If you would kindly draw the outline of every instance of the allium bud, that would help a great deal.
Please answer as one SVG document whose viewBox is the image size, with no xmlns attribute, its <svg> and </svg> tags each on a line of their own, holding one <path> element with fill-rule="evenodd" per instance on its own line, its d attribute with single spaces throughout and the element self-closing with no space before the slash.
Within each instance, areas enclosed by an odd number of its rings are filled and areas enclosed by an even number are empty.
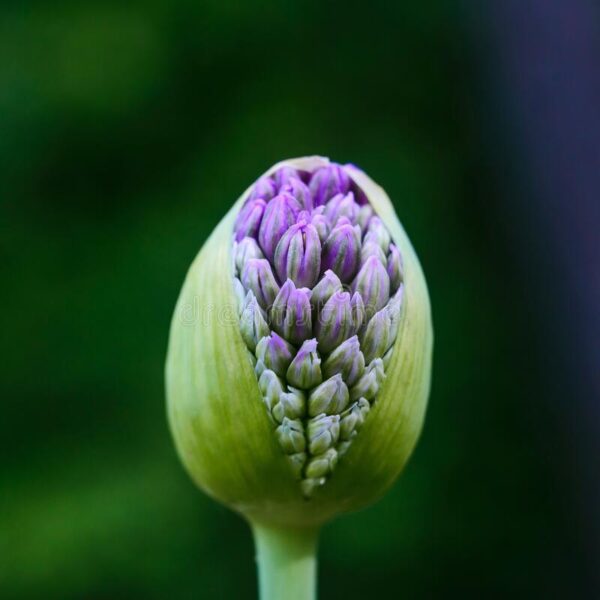
<svg viewBox="0 0 600 600">
<path fill-rule="evenodd" d="M 310 419 L 307 426 L 307 432 L 310 454 L 315 455 L 322 454 L 336 443 L 339 437 L 339 423 L 340 417 L 337 415 L 326 415 L 322 414 L 318 416 Z"/>
<path fill-rule="evenodd" d="M 301 389 L 310 389 L 320 384 L 322 380 L 321 365 L 321 359 L 317 352 L 317 343 L 316 339 L 307 340 L 303 343 L 289 367 L 286 376 L 287 381 L 292 385 Z"/>
<path fill-rule="evenodd" d="M 312 289 L 311 302 L 314 308 L 320 310 L 335 293 L 342 291 L 342 284 L 338 276 L 332 270 L 327 270 L 317 285 Z"/>
<path fill-rule="evenodd" d="M 346 194 L 350 189 L 350 178 L 344 169 L 337 165 L 331 165 L 318 169 L 312 176 L 308 187 L 313 195 L 314 202 L 314 206 L 324 205 L 329 199 L 338 194 Z"/>
<path fill-rule="evenodd" d="M 313 212 L 311 216 L 311 223 L 315 228 L 319 236 L 322 246 L 329 235 L 331 228 L 331 224 L 324 214 L 320 213 Z"/>
<path fill-rule="evenodd" d="M 306 466 L 306 478 L 320 478 L 332 472 L 337 464 L 338 454 L 334 448 L 329 448 L 326 452 L 311 459 Z"/>
<path fill-rule="evenodd" d="M 274 182 L 278 189 L 280 189 L 284 186 L 288 185 L 291 180 L 299 180 L 300 176 L 298 172 L 294 167 L 284 166 L 276 171 L 273 177 Z"/>
<path fill-rule="evenodd" d="M 361 346 L 364 356 L 366 362 L 370 364 L 373 359 L 382 357 L 385 352 L 389 347 L 388 341 L 391 333 L 391 328 L 392 324 L 387 305 L 375 314 L 370 320 L 361 336 Z"/>
<path fill-rule="evenodd" d="M 367 313 L 367 309 L 365 305 L 361 295 L 355 291 L 351 299 L 351 309 L 352 321 L 354 325 L 354 330 L 359 331 L 362 327 L 364 323 L 368 320 L 369 316 Z"/>
<path fill-rule="evenodd" d="M 348 386 L 352 386 L 364 372 L 365 364 L 365 358 L 361 351 L 361 347 L 356 335 L 350 338 L 337 347 L 328 357 L 323 365 L 323 372 L 325 377 L 330 377 L 339 373 Z"/>
<path fill-rule="evenodd" d="M 245 237 L 236 245 L 235 252 L 235 263 L 237 271 L 240 275 L 243 271 L 246 263 L 249 259 L 263 259 L 264 255 L 255 239 L 251 237 Z"/>
<path fill-rule="evenodd" d="M 274 332 L 271 335 L 264 337 L 259 341 L 256 347 L 256 356 L 258 360 L 263 362 L 267 369 L 274 371 L 278 376 L 285 376 L 288 368 L 293 358 L 295 351 L 293 346 Z"/>
<path fill-rule="evenodd" d="M 345 411 L 341 414 L 340 427 L 340 439 L 345 441 L 350 440 L 356 435 L 357 431 L 364 423 L 366 417 L 370 409 L 370 404 L 365 398 L 361 398 L 356 402 L 355 402 Z"/>
<path fill-rule="evenodd" d="M 357 222 L 363 232 L 365 231 L 368 225 L 370 220 L 374 213 L 372 208 L 369 204 L 365 204 L 360 207 L 359 212 L 357 218 Z"/>
<path fill-rule="evenodd" d="M 304 426 L 300 420 L 292 420 L 286 417 L 284 417 L 280 426 L 276 430 L 277 438 L 281 447 L 286 454 L 291 454 L 303 452 L 306 446 L 306 442 L 304 432 Z"/>
<path fill-rule="evenodd" d="M 373 314 L 385 306 L 389 299 L 390 291 L 390 284 L 388 275 L 386 269 L 380 261 L 375 256 L 370 256 L 361 268 L 352 285 L 352 289 L 362 297 L 368 314 Z"/>
<path fill-rule="evenodd" d="M 292 469 L 293 474 L 295 479 L 300 480 L 302 479 L 302 472 L 307 459 L 307 456 L 305 452 L 302 452 L 289 455 L 286 457 Z"/>
<path fill-rule="evenodd" d="M 236 224 L 236 232 L 235 237 L 236 241 L 239 241 L 245 237 L 256 237 L 262 222 L 266 206 L 265 200 L 259 198 L 250 201 L 242 210 L 239 215 Z"/>
<path fill-rule="evenodd" d="M 304 497 L 309 498 L 313 496 L 318 488 L 324 485 L 327 480 L 326 477 L 314 478 L 310 478 L 304 477 L 300 483 L 300 487 Z"/>
<path fill-rule="evenodd" d="M 384 252 L 387 252 L 391 241 L 390 235 L 387 229 L 379 217 L 374 216 L 370 220 L 368 225 L 366 234 L 364 239 L 365 243 L 372 241 L 378 243 Z"/>
<path fill-rule="evenodd" d="M 318 233 L 314 226 L 305 221 L 292 225 L 284 234 L 275 249 L 274 262 L 279 279 L 283 281 L 290 279 L 299 287 L 312 287 L 317 281 L 321 267 L 321 245 Z"/>
<path fill-rule="evenodd" d="M 383 264 L 381 265 L 387 266 L 388 262 L 387 258 L 385 254 L 381 248 L 375 241 L 370 241 L 362 245 L 360 256 L 360 262 L 361 268 L 369 258 L 373 256 L 379 260 Z"/>
<path fill-rule="evenodd" d="M 312 211 L 313 207 L 313 203 L 312 196 L 308 188 L 298 177 L 290 176 L 285 184 L 280 191 L 290 194 L 298 203 L 303 210 Z"/>
<path fill-rule="evenodd" d="M 392 294 L 396 292 L 403 280 L 403 269 L 402 258 L 396 244 L 390 244 L 389 251 L 389 255 L 387 259 L 387 271 L 390 281 L 390 289 Z"/>
<path fill-rule="evenodd" d="M 280 395 L 284 393 L 284 387 L 280 378 L 272 371 L 267 369 L 262 372 L 259 379 L 259 387 L 264 401 L 270 412 L 272 409 L 279 400 Z"/>
<path fill-rule="evenodd" d="M 258 241 L 264 253 L 269 260 L 273 259 L 276 247 L 281 238 L 291 225 L 295 223 L 301 208 L 297 201 L 289 193 L 281 193 L 271 200 L 265 208 L 258 232 Z"/>
<path fill-rule="evenodd" d="M 276 281 L 268 260 L 264 259 L 251 259 L 246 262 L 241 278 L 242 283 L 246 289 L 251 290 L 262 308 L 266 309 L 271 306 L 276 297 L 279 292 L 279 286 Z"/>
<path fill-rule="evenodd" d="M 385 377 L 383 363 L 381 359 L 376 359 L 369 365 L 364 373 L 354 386 L 350 390 L 350 399 L 354 401 L 363 397 L 368 400 L 373 400 L 377 394 L 382 383 Z"/>
<path fill-rule="evenodd" d="M 347 224 L 343 224 L 334 228 L 323 245 L 323 249 L 322 270 L 331 270 L 337 274 L 342 282 L 346 283 L 351 280 L 356 272 L 359 263 L 361 243 L 360 239 L 360 235 L 355 228 Z"/>
<path fill-rule="evenodd" d="M 281 423 L 285 417 L 292 420 L 298 419 L 306 415 L 306 399 L 302 391 L 291 387 L 289 392 L 280 394 L 278 401 L 272 408 L 272 415 L 277 422 Z"/>
<path fill-rule="evenodd" d="M 259 340 L 270 333 L 268 325 L 264 317 L 264 314 L 253 293 L 249 291 L 244 304 L 240 317 L 240 330 L 243 340 L 251 351 L 254 351 Z"/>
<path fill-rule="evenodd" d="M 315 330 L 320 349 L 325 353 L 329 353 L 344 341 L 356 333 L 357 328 L 353 319 L 351 301 L 351 295 L 347 292 L 337 292 L 329 299 L 323 307 L 315 325 Z"/>
<path fill-rule="evenodd" d="M 249 197 L 249 201 L 257 199 L 261 199 L 267 202 L 275 196 L 277 192 L 277 187 L 274 181 L 269 177 L 261 177 L 254 185 Z"/>
<path fill-rule="evenodd" d="M 328 415 L 339 414 L 345 409 L 349 401 L 349 391 L 340 374 L 336 374 L 319 385 L 310 393 L 308 400 L 308 415 L 314 417 L 323 413 Z"/>
<path fill-rule="evenodd" d="M 432 343 L 432 327 L 427 289 L 420 264 L 385 192 L 357 167 L 334 164 L 323 158 L 310 157 L 277 164 L 248 189 L 208 239 L 189 270 L 172 320 L 166 371 L 169 421 L 181 459 L 196 482 L 212 496 L 245 515 L 255 531 L 260 566 L 266 554 L 274 557 L 286 544 L 271 548 L 272 540 L 312 539 L 319 527 L 338 513 L 362 508 L 381 496 L 400 473 L 416 443 L 423 422 L 429 387 Z M 269 588 L 269 577 L 261 581 L 274 599 L 291 597 L 287 579 L 282 574 L 283 587 Z M 199 305 L 209 316 L 190 323 L 186 311 Z M 310 563 L 283 555 L 281 566 Z"/>
<path fill-rule="evenodd" d="M 347 225 L 355 227 L 356 232 L 360 240 L 361 237 L 361 232 L 360 227 L 347 217 L 345 216 L 340 216 L 333 224 L 334 229 L 343 225 Z"/>
<path fill-rule="evenodd" d="M 345 217 L 351 223 L 356 221 L 359 211 L 359 206 L 354 202 L 354 193 L 350 192 L 347 194 L 338 194 L 328 201 L 326 205 L 325 204 L 324 214 L 330 223 L 337 223 L 340 218 Z"/>
<path fill-rule="evenodd" d="M 293 343 L 298 345 L 312 336 L 312 312 L 310 300 L 311 291 L 305 288 L 298 289 L 289 278 L 284 284 L 273 302 L 270 315 L 273 328 Z"/>
</svg>

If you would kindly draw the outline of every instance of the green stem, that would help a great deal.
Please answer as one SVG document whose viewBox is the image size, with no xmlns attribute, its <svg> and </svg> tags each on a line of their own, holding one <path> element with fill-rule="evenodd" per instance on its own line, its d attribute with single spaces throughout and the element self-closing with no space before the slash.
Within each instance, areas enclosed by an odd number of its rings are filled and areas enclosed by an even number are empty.
<svg viewBox="0 0 600 600">
<path fill-rule="evenodd" d="M 259 583 L 260 600 L 316 600 L 316 556 L 318 529 L 309 528 L 305 529 L 274 528 L 252 523 L 252 528 L 255 541 Z"/>
</svg>

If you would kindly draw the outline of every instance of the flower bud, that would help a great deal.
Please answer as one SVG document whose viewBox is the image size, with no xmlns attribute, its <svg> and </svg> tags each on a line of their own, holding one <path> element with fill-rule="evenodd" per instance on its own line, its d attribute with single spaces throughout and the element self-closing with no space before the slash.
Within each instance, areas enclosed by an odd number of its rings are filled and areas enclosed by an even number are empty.
<svg viewBox="0 0 600 600">
<path fill-rule="evenodd" d="M 312 287 L 317 281 L 321 267 L 321 245 L 318 233 L 314 226 L 302 221 L 293 225 L 284 233 L 275 250 L 274 261 L 277 273 L 281 281 L 291 279 L 299 287 Z"/>
<path fill-rule="evenodd" d="M 307 458 L 306 452 L 301 452 L 299 453 L 291 454 L 286 457 L 292 469 L 295 479 L 299 480 L 302 478 L 302 474 Z"/>
<path fill-rule="evenodd" d="M 349 222 L 355 222 L 359 212 L 359 206 L 355 203 L 353 193 L 349 192 L 348 194 L 338 194 L 328 201 L 325 207 L 324 214 L 330 223 L 337 223 L 339 219 L 343 217 L 347 218 Z"/>
<path fill-rule="evenodd" d="M 286 454 L 291 454 L 303 452 L 305 450 L 306 444 L 303 423 L 299 420 L 292 420 L 286 417 L 284 417 L 280 426 L 276 430 L 276 435 L 281 447 Z"/>
<path fill-rule="evenodd" d="M 325 377 L 329 378 L 339 373 L 348 386 L 352 386 L 364 372 L 365 364 L 365 359 L 360 349 L 358 338 L 355 334 L 336 348 L 328 357 L 323 365 L 323 373 Z"/>
<path fill-rule="evenodd" d="M 357 430 L 361 428 L 370 409 L 370 404 L 365 398 L 361 398 L 356 402 L 355 402 L 345 411 L 341 414 L 340 425 L 340 439 L 345 441 L 350 440 L 356 435 Z"/>
<path fill-rule="evenodd" d="M 366 205 L 360 206 L 359 212 L 357 218 L 357 222 L 363 232 L 367 229 L 370 220 L 374 213 L 372 207 L 368 204 L 364 204 Z"/>
<path fill-rule="evenodd" d="M 381 265 L 387 266 L 388 262 L 387 258 L 385 254 L 381 248 L 375 241 L 370 241 L 362 245 L 360 256 L 360 262 L 361 268 L 369 258 L 373 256 L 379 260 L 383 264 Z"/>
<path fill-rule="evenodd" d="M 311 304 L 315 309 L 320 310 L 335 293 L 342 291 L 342 283 L 336 274 L 332 270 L 327 270 L 322 278 L 317 285 L 313 288 L 311 298 Z"/>
<path fill-rule="evenodd" d="M 372 241 L 378 243 L 384 252 L 387 253 L 391 240 L 389 232 L 379 217 L 374 216 L 370 219 L 365 236 L 364 241 L 365 243 Z"/>
<path fill-rule="evenodd" d="M 289 184 L 291 180 L 299 180 L 300 176 L 298 172 L 294 167 L 284 166 L 276 171 L 273 177 L 276 186 L 279 189 Z"/>
<path fill-rule="evenodd" d="M 336 443 L 339 437 L 339 415 L 332 415 L 328 416 L 323 414 L 308 420 L 307 433 L 309 445 L 309 450 L 312 455 L 317 455 L 322 454 Z"/>
<path fill-rule="evenodd" d="M 261 199 L 267 202 L 275 196 L 277 192 L 277 188 L 274 181 L 269 177 L 261 177 L 255 183 L 248 200 L 251 201 L 257 199 Z"/>
<path fill-rule="evenodd" d="M 323 352 L 328 353 L 344 341 L 356 333 L 356 328 L 352 316 L 351 298 L 349 292 L 336 292 L 324 305 L 315 325 L 316 337 L 318 341 L 319 347 Z"/>
<path fill-rule="evenodd" d="M 390 306 L 386 306 L 375 314 L 370 320 L 361 336 L 361 347 L 366 362 L 370 364 L 373 359 L 382 357 L 385 352 L 389 347 L 388 341 L 391 331 L 392 324 L 388 308 Z"/>
<path fill-rule="evenodd" d="M 342 227 L 340 226 L 346 225 L 350 226 L 354 228 L 359 239 L 361 239 L 361 232 L 360 227 L 347 217 L 345 216 L 340 216 L 333 224 L 333 228 Z"/>
<path fill-rule="evenodd" d="M 258 198 L 248 202 L 246 206 L 241 210 L 236 223 L 235 231 L 236 229 L 235 240 L 239 241 L 245 237 L 256 237 L 262 222 L 266 206 L 265 200 Z"/>
<path fill-rule="evenodd" d="M 367 310 L 365 306 L 364 302 L 362 298 L 359 294 L 355 292 L 351 299 L 351 310 L 352 320 L 355 332 L 360 330 L 368 318 Z"/>
<path fill-rule="evenodd" d="M 381 359 L 376 359 L 370 363 L 368 367 L 371 371 L 375 371 L 377 377 L 381 384 L 386 376 L 384 367 Z"/>
<path fill-rule="evenodd" d="M 301 389 L 310 389 L 320 384 L 322 380 L 321 365 L 321 359 L 317 352 L 317 339 L 305 340 L 290 365 L 287 372 L 286 377 L 287 381 L 292 385 Z"/>
<path fill-rule="evenodd" d="M 260 390 L 264 401 L 270 413 L 279 400 L 280 395 L 284 393 L 284 387 L 280 378 L 271 370 L 266 369 L 262 373 L 258 381 Z"/>
<path fill-rule="evenodd" d="M 329 235 L 331 228 L 331 224 L 325 216 L 324 214 L 314 212 L 311 217 L 311 223 L 315 228 L 319 236 L 322 246 Z"/>
<path fill-rule="evenodd" d="M 277 422 L 281 423 L 285 417 L 292 420 L 298 419 L 306 415 L 306 399 L 302 391 L 294 388 L 290 388 L 290 391 L 280 394 L 278 401 L 272 409 L 272 415 Z"/>
<path fill-rule="evenodd" d="M 300 486 L 303 494 L 306 499 L 310 498 L 315 492 L 319 488 L 324 485 L 327 480 L 324 476 L 319 478 L 306 478 L 302 479 Z"/>
<path fill-rule="evenodd" d="M 333 471 L 337 463 L 338 457 L 337 451 L 333 448 L 329 448 L 326 452 L 309 460 L 306 466 L 306 471 L 305 473 L 307 478 L 321 478 Z"/>
<path fill-rule="evenodd" d="M 281 335 L 295 344 L 300 344 L 305 340 L 312 337 L 312 314 L 310 300 L 311 291 L 305 288 L 297 289 L 292 281 L 288 279 L 284 284 L 275 299 L 272 306 L 270 315 L 273 328 L 278 331 Z"/>
<path fill-rule="evenodd" d="M 357 232 L 351 225 L 343 224 L 344 225 L 334 227 L 324 244 L 323 249 L 322 267 L 323 271 L 327 270 L 331 270 L 337 274 L 342 282 L 349 282 L 356 272 L 359 262 L 361 244 L 360 240 L 360 236 Z"/>
<path fill-rule="evenodd" d="M 238 274 L 242 274 L 246 263 L 249 259 L 263 259 L 264 255 L 255 239 L 251 237 L 245 237 L 236 245 L 235 252 L 235 263 Z"/>
<path fill-rule="evenodd" d="M 382 383 L 385 377 L 383 363 L 381 359 L 375 359 L 367 368 L 365 372 L 357 382 L 350 390 L 350 399 L 353 401 L 363 397 L 367 400 L 373 400 L 377 394 Z"/>
<path fill-rule="evenodd" d="M 342 168 L 337 165 L 331 165 L 317 170 L 312 176 L 309 185 L 309 189 L 313 196 L 314 206 L 324 205 L 329 199 L 338 194 L 346 194 L 350 188 L 350 180 L 346 172 Z"/>
<path fill-rule="evenodd" d="M 361 268 L 352 285 L 353 291 L 359 293 L 364 302 L 366 311 L 369 315 L 378 311 L 386 305 L 389 299 L 390 284 L 388 275 L 386 269 L 380 261 L 376 257 L 370 256 Z"/>
<path fill-rule="evenodd" d="M 276 281 L 268 260 L 264 259 L 249 259 L 246 263 L 241 279 L 242 283 L 246 289 L 251 290 L 256 298 L 261 308 L 266 309 L 272 305 L 280 289 Z"/>
<path fill-rule="evenodd" d="M 271 335 L 264 337 L 259 341 L 256 347 L 256 356 L 258 360 L 263 362 L 267 369 L 274 371 L 278 376 L 285 376 L 287 370 L 293 358 L 295 350 L 288 342 L 273 332 Z"/>
<path fill-rule="evenodd" d="M 349 401 L 349 391 L 340 374 L 336 374 L 319 385 L 310 393 L 308 400 L 308 416 L 315 417 L 323 413 L 329 415 L 341 413 L 346 407 Z"/>
<path fill-rule="evenodd" d="M 389 255 L 387 259 L 387 271 L 390 281 L 390 291 L 392 294 L 397 291 L 403 281 L 403 269 L 402 258 L 396 244 L 390 244 L 389 251 Z"/>
<path fill-rule="evenodd" d="M 313 203 L 312 196 L 307 186 L 297 177 L 291 176 L 286 183 L 281 189 L 281 191 L 290 194 L 298 203 L 303 210 L 312 211 L 313 207 Z"/>
<path fill-rule="evenodd" d="M 270 333 L 269 328 L 264 317 L 263 312 L 258 303 L 253 293 L 249 291 L 244 304 L 240 318 L 240 333 L 247 346 L 253 353 L 259 340 Z"/>
<path fill-rule="evenodd" d="M 295 223 L 301 208 L 297 201 L 289 193 L 281 193 L 271 200 L 264 210 L 264 214 L 258 232 L 258 241 L 265 255 L 269 260 L 273 259 L 276 247 L 279 241 L 288 228 Z"/>
<path fill-rule="evenodd" d="M 316 528 L 339 512 L 360 509 L 381 495 L 400 472 L 416 442 L 423 420 L 429 384 L 432 335 L 427 291 L 420 265 L 384 191 L 353 165 L 334 165 L 325 159 L 314 157 L 285 162 L 272 168 L 249 189 L 211 235 L 188 272 L 172 323 L 166 371 L 169 419 L 179 454 L 197 483 L 215 497 L 242 513 L 255 525 L 301 530 Z M 191 306 L 215 307 L 219 314 L 237 301 L 242 306 L 238 319 L 197 319 L 191 324 L 180 315 Z"/>
</svg>

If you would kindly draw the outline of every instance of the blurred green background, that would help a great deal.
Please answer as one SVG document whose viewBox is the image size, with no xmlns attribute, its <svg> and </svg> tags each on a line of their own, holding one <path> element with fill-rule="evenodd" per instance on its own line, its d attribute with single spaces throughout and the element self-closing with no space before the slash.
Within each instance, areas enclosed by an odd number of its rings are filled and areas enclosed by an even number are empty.
<svg viewBox="0 0 600 600">
<path fill-rule="evenodd" d="M 436 334 L 433 388 L 424 435 L 403 477 L 379 505 L 339 519 L 325 529 L 320 550 L 320 591 L 323 598 L 572 597 L 588 593 L 592 572 L 587 518 L 579 501 L 578 478 L 556 385 L 542 361 L 565 332 L 549 332 L 536 299 L 546 294 L 535 270 L 527 267 L 529 249 L 545 253 L 544 232 L 527 221 L 515 197 L 526 196 L 527 170 L 513 167 L 528 150 L 512 140 L 510 108 L 493 68 L 493 36 L 487 20 L 452 1 L 359 3 L 186 1 L 90 2 L 3 2 L 0 12 L 0 240 L 3 344 L 0 431 L 0 598 L 254 598 L 256 591 L 252 541 L 246 523 L 193 488 L 175 456 L 165 419 L 163 369 L 170 316 L 188 264 L 229 206 L 260 173 L 282 158 L 316 153 L 359 165 L 386 188 L 420 256 L 430 285 Z M 522 240 L 539 236 L 531 248 Z"/>
</svg>

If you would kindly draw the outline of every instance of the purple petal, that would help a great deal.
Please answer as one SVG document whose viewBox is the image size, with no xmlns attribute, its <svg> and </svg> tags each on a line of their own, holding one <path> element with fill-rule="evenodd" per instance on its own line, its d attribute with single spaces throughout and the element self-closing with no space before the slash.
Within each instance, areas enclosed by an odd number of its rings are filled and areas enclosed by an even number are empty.
<svg viewBox="0 0 600 600">
<path fill-rule="evenodd" d="M 281 281 L 290 278 L 298 287 L 314 287 L 320 273 L 321 261 L 321 244 L 317 231 L 313 225 L 302 221 L 292 226 L 284 233 L 275 250 L 274 261 L 277 273 Z"/>
<path fill-rule="evenodd" d="M 300 211 L 300 207 L 295 199 L 287 193 L 283 193 L 278 195 L 269 202 L 265 209 L 258 233 L 258 240 L 264 253 L 269 260 L 273 260 L 274 254 L 277 244 L 283 235 L 291 225 L 295 223 L 298 215 Z"/>
<path fill-rule="evenodd" d="M 266 208 L 266 204 L 264 200 L 260 199 L 254 199 L 247 203 L 242 207 L 234 225 L 235 237 L 236 241 L 240 241 L 245 237 L 256 237 L 262 222 Z"/>
<path fill-rule="evenodd" d="M 277 188 L 274 181 L 268 177 L 261 177 L 255 184 L 249 196 L 249 200 L 253 200 L 259 198 L 265 200 L 266 203 L 275 196 L 277 192 Z"/>
<path fill-rule="evenodd" d="M 360 252 L 360 236 L 354 228 L 348 224 L 343 224 L 332 231 L 323 246 L 323 255 L 321 265 L 323 271 L 329 269 L 336 273 L 342 282 L 349 282 L 355 274 L 359 264 Z"/>
<path fill-rule="evenodd" d="M 319 169 L 312 175 L 309 185 L 309 189 L 313 195 L 314 205 L 317 206 L 325 204 L 331 198 L 337 194 L 346 194 L 350 188 L 350 179 L 346 172 L 338 165 L 333 164 Z"/>
<path fill-rule="evenodd" d="M 364 302 L 367 315 L 371 315 L 375 313 L 385 306 L 389 299 L 390 285 L 389 277 L 385 268 L 382 264 L 375 256 L 370 256 L 361 268 L 352 285 L 352 289 L 359 294 Z"/>
</svg>

